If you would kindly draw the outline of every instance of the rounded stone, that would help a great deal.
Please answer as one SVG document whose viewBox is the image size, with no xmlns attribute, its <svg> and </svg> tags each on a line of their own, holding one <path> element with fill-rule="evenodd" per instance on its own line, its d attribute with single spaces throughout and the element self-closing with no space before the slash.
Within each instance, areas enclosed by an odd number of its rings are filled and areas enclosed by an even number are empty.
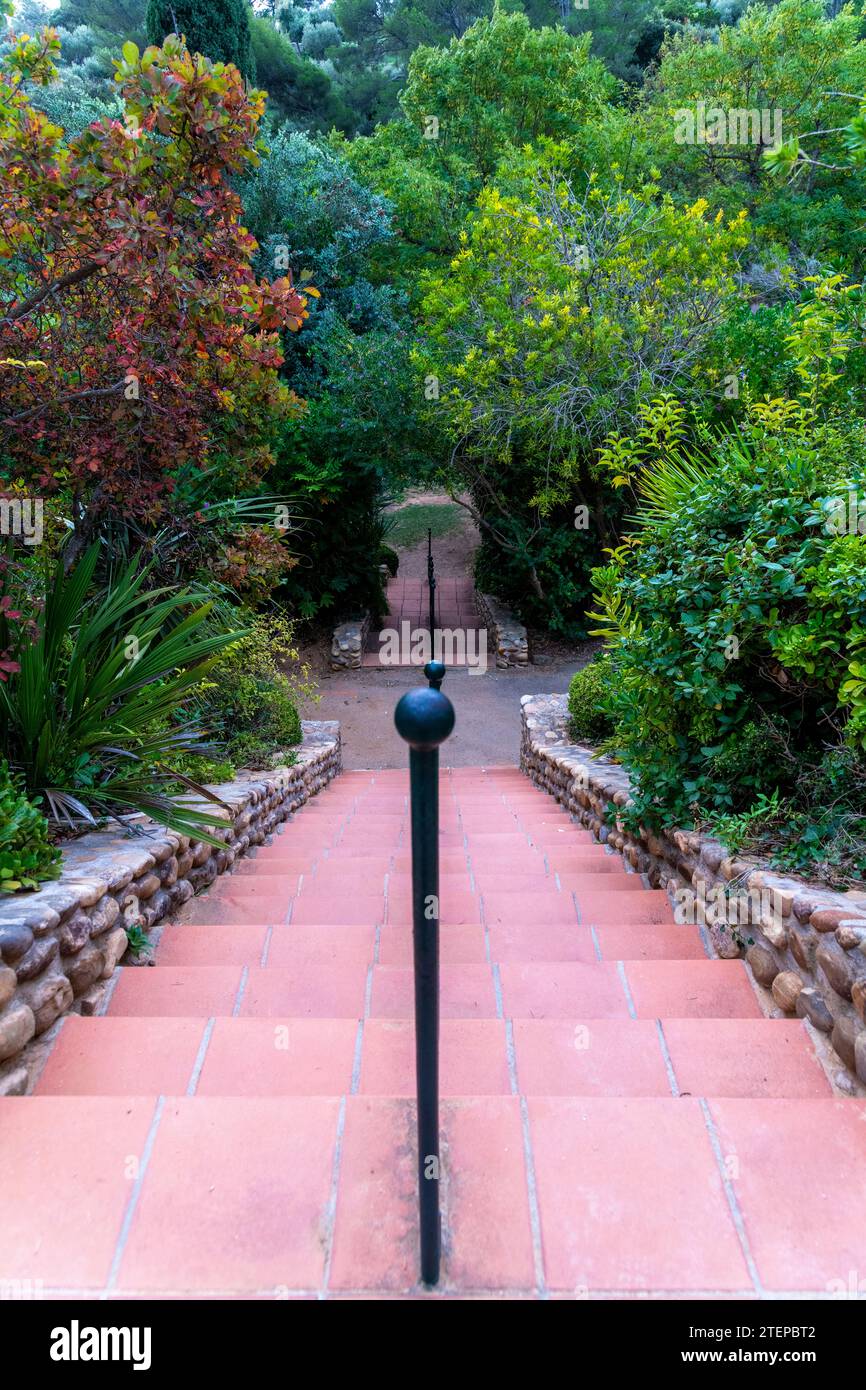
<svg viewBox="0 0 866 1390">
<path fill-rule="evenodd" d="M 28 1006 L 22 1003 L 13 1004 L 0 1015 L 0 1060 L 4 1060 L 17 1054 L 33 1036 L 35 1029 L 34 1014 Z"/>
<path fill-rule="evenodd" d="M 398 733 L 416 751 L 433 751 L 450 735 L 454 727 L 455 715 L 451 702 L 442 692 L 427 687 L 413 689 L 404 694 L 396 707 L 394 719 Z"/>
<path fill-rule="evenodd" d="M 0 1009 L 2 1009 L 10 1000 L 15 990 L 17 978 L 16 973 L 10 967 L 0 966 Z"/>
<path fill-rule="evenodd" d="M 866 1084 L 866 1029 L 857 1034 L 855 1041 L 855 1068 L 858 1079 L 862 1082 Z"/>
<path fill-rule="evenodd" d="M 777 975 L 772 984 L 772 994 L 775 1001 L 785 1012 L 792 1012 L 795 1008 L 798 996 L 804 987 L 804 982 L 794 971 L 784 971 Z"/>
<path fill-rule="evenodd" d="M 109 930 L 114 924 L 119 916 L 120 906 L 116 898 L 106 894 L 97 904 L 90 914 L 90 934 L 91 938 Z"/>
<path fill-rule="evenodd" d="M 47 937 L 34 943 L 29 952 L 16 964 L 15 971 L 20 984 L 36 978 L 58 954 L 59 946 L 57 937 Z"/>
<path fill-rule="evenodd" d="M 116 928 L 99 943 L 103 964 L 101 979 L 108 979 L 125 953 L 128 945 L 128 939 L 124 928 Z"/>
<path fill-rule="evenodd" d="M 847 951 L 857 948 L 862 941 L 866 940 L 866 927 L 852 927 L 847 921 L 837 927 L 834 933 L 835 939 L 842 948 Z"/>
<path fill-rule="evenodd" d="M 0 960 L 7 964 L 12 965 L 29 950 L 33 942 L 33 932 L 22 923 L 0 923 Z"/>
<path fill-rule="evenodd" d="M 76 996 L 85 992 L 102 974 L 104 962 L 101 949 L 92 943 L 73 956 L 68 963 L 63 963 L 63 969 Z"/>
<path fill-rule="evenodd" d="M 836 1019 L 831 1036 L 831 1044 L 838 1055 L 848 1068 L 853 1071 L 856 1064 L 855 1053 L 856 1039 L 861 1030 L 859 1021 L 849 1017 L 840 1016 Z"/>
<path fill-rule="evenodd" d="M 851 909 L 824 908 L 812 912 L 810 919 L 810 925 L 816 930 L 822 933 L 834 932 L 843 921 L 851 921 L 853 915 Z"/>
<path fill-rule="evenodd" d="M 833 989 L 844 998 L 851 1000 L 854 973 L 850 958 L 838 945 L 835 940 L 824 938 L 816 953 L 816 962 L 822 969 Z"/>
<path fill-rule="evenodd" d="M 43 1033 L 63 1013 L 67 1010 L 73 1001 L 73 992 L 71 984 L 65 975 L 52 975 L 26 987 L 28 1003 L 32 1009 L 35 1022 L 37 1035 Z"/>
<path fill-rule="evenodd" d="M 796 1000 L 795 1011 L 798 1017 L 807 1019 L 818 1030 L 827 1033 L 831 1033 L 834 1020 L 826 1003 L 818 991 L 811 987 L 804 987 L 799 993 Z"/>
<path fill-rule="evenodd" d="M 851 997 L 855 1008 L 860 1018 L 866 1022 L 866 977 L 861 977 L 852 982 Z"/>
<path fill-rule="evenodd" d="M 780 921 L 762 920 L 761 927 L 763 934 L 773 947 L 779 950 L 784 950 L 788 939 L 788 932 L 786 926 Z"/>
<path fill-rule="evenodd" d="M 816 946 L 817 942 L 814 934 L 809 931 L 791 929 L 789 936 L 789 943 L 790 949 L 798 965 L 805 971 L 812 971 L 814 966 Z"/>
<path fill-rule="evenodd" d="M 758 983 L 766 987 L 770 987 L 779 971 L 778 965 L 771 951 L 766 947 L 754 945 L 746 952 L 746 959 Z"/>
<path fill-rule="evenodd" d="M 134 885 L 135 892 L 139 899 L 146 900 L 153 896 L 160 888 L 160 880 L 157 874 L 150 872 L 137 879 Z"/>
<path fill-rule="evenodd" d="M 65 955 L 79 952 L 90 939 L 91 929 L 90 917 L 81 909 L 77 909 L 62 923 L 59 933 L 60 948 Z"/>
</svg>

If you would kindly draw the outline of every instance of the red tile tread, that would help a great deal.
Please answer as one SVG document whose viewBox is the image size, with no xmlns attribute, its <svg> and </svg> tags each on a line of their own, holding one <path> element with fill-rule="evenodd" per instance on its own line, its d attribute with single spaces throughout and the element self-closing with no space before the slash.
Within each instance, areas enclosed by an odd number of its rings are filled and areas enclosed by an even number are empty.
<svg viewBox="0 0 866 1390">
<path fill-rule="evenodd" d="M 710 959 L 700 930 L 676 925 L 667 895 L 649 889 L 515 768 L 444 770 L 441 779 L 441 1079 L 443 1266 L 441 1293 L 517 1297 L 753 1297 L 833 1291 L 861 1264 L 866 1189 L 851 1178 L 866 1161 L 866 1102 L 835 1097 L 803 1023 L 765 1018 L 742 962 Z M 151 964 L 120 969 L 104 1017 L 67 1017 L 58 1032 L 32 1096 L 0 1100 L 0 1279 L 41 1279 L 45 1290 L 113 1297 L 424 1297 L 417 1284 L 411 868 L 406 771 L 345 772 L 264 845 L 163 926 Z M 408 591 L 399 580 L 391 603 L 400 612 Z"/>
</svg>

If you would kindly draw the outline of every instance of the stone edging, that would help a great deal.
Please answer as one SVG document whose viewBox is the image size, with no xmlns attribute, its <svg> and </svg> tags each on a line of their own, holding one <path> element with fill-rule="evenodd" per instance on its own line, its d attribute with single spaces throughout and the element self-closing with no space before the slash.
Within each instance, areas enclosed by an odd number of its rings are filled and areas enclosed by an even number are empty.
<svg viewBox="0 0 866 1390">
<path fill-rule="evenodd" d="M 493 633 L 495 652 L 495 665 L 501 669 L 517 666 L 523 667 L 529 664 L 528 636 L 526 628 L 516 620 L 509 610 L 496 599 L 475 590 L 475 605 L 480 618 L 488 632 Z"/>
<path fill-rule="evenodd" d="M 368 612 L 362 619 L 341 623 L 333 630 L 330 665 L 332 670 L 359 669 L 362 664 L 362 658 L 371 624 L 371 616 Z"/>
<path fill-rule="evenodd" d="M 744 956 L 770 1015 L 802 1017 L 829 1038 L 836 1055 L 866 1085 L 866 897 L 853 897 L 772 872 L 753 859 L 731 857 L 723 844 L 706 835 L 675 829 L 656 835 L 641 829 L 639 836 L 628 832 L 609 807 L 624 808 L 631 799 L 627 772 L 588 745 L 572 743 L 568 731 L 567 695 L 539 695 L 522 697 L 521 769 L 539 786 L 550 793 L 601 841 L 618 850 L 634 869 L 646 875 L 650 885 L 668 890 L 677 910 L 677 920 L 703 924 L 719 957 Z M 843 1073 L 841 1079 L 850 1087 L 853 1081 Z"/>
<path fill-rule="evenodd" d="M 106 829 L 82 836 L 64 847 L 62 876 L 36 892 L 0 898 L 0 1096 L 24 1094 L 38 1069 L 48 1030 L 69 1010 L 91 1015 L 99 1009 L 106 986 L 127 947 L 126 927 L 139 925 L 146 931 L 224 872 L 251 846 L 262 843 L 275 827 L 341 771 L 340 730 L 337 721 L 303 721 L 301 741 L 294 765 L 248 776 L 213 788 L 229 808 L 226 812 L 208 802 L 207 810 L 228 820 L 222 849 L 168 830 L 142 817 L 140 837 Z"/>
</svg>

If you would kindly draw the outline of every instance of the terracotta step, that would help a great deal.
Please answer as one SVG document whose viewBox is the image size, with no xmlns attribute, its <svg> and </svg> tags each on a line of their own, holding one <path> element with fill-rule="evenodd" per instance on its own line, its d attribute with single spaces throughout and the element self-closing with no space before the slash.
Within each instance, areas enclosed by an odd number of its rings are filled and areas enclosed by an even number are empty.
<svg viewBox="0 0 866 1390">
<path fill-rule="evenodd" d="M 212 1094 L 233 1095 L 343 1095 L 356 1088 L 365 1094 L 415 1096 L 414 1025 L 412 1019 L 367 1019 L 363 1024 L 344 1018 L 270 1018 L 72 1017 L 66 1019 L 38 1082 L 38 1095 Z M 528 1095 L 704 1096 L 801 1099 L 831 1097 L 831 1089 L 801 1022 L 762 1019 L 629 1021 L 515 1019 L 513 1025 L 514 1079 L 519 1092 Z M 509 1094 L 512 1088 L 506 1021 L 445 1018 L 441 1029 L 442 1091 L 446 1095 Z"/>
</svg>

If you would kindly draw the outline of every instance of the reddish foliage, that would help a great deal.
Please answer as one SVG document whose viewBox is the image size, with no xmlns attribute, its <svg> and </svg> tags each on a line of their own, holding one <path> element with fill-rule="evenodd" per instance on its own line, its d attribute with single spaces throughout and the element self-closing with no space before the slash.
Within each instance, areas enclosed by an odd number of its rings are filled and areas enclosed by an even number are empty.
<svg viewBox="0 0 866 1390">
<path fill-rule="evenodd" d="M 256 243 L 242 224 L 240 200 L 227 181 L 256 159 L 256 133 L 264 105 L 263 93 L 248 92 L 233 66 L 220 72 L 173 37 L 142 55 L 128 44 L 117 67 L 125 104 L 126 121 L 101 121 L 70 140 L 29 103 L 23 79 L 48 80 L 58 41 L 50 29 L 37 40 L 20 41 L 0 69 L 0 452 L 8 456 L 16 475 L 42 492 L 70 488 L 82 540 L 105 509 L 146 523 L 161 519 L 171 492 L 171 472 L 183 466 L 205 466 L 216 450 L 237 460 L 238 477 L 259 477 L 269 465 L 268 432 L 274 421 L 302 405 L 279 379 L 281 329 L 298 330 L 306 316 L 306 300 L 286 277 L 271 284 L 257 282 L 249 263 Z"/>
</svg>

